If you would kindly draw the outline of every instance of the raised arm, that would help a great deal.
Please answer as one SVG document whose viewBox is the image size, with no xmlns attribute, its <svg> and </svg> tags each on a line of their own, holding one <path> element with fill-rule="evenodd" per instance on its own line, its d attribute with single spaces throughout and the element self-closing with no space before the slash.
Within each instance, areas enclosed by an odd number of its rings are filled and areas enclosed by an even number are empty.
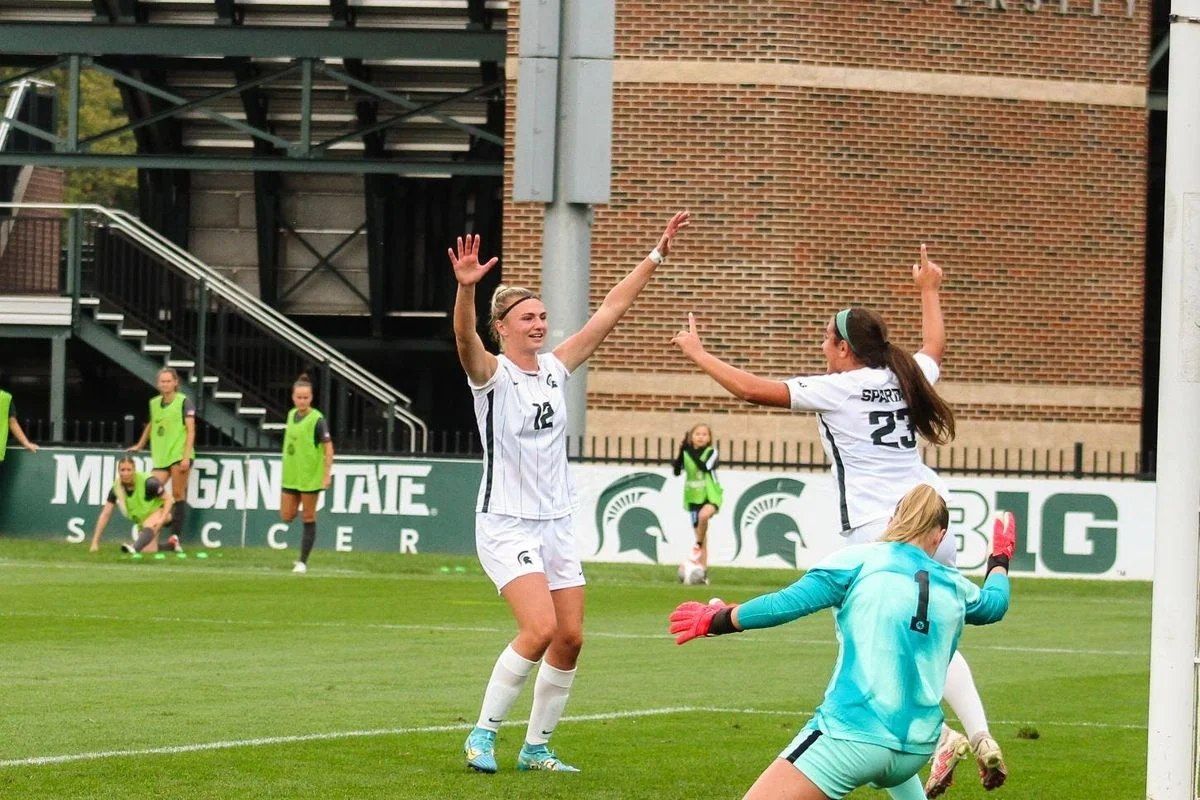
<svg viewBox="0 0 1200 800">
<path fill-rule="evenodd" d="M 460 361 L 471 382 L 476 385 L 485 384 L 495 373 L 498 363 L 494 355 L 488 352 L 478 334 L 475 306 L 475 287 L 482 278 L 499 260 L 494 257 L 481 265 L 478 256 L 480 244 L 479 236 L 466 235 L 457 239 L 457 250 L 448 248 L 448 253 L 458 286 L 455 302 L 453 322 L 456 346 Z"/>
<path fill-rule="evenodd" d="M 655 249 L 607 294 L 602 304 L 583 327 L 558 345 L 552 352 L 572 372 L 590 357 L 632 305 L 663 259 L 667 257 L 674 236 L 690 223 L 690 212 L 683 211 L 675 214 L 670 220 Z"/>
<path fill-rule="evenodd" d="M 784 382 L 762 378 L 728 364 L 705 350 L 698 336 L 694 314 L 688 313 L 688 330 L 677 333 L 671 341 L 702 370 L 734 396 L 742 400 L 758 405 L 787 408 L 791 405 L 789 389 Z"/>
<path fill-rule="evenodd" d="M 920 261 L 912 267 L 914 281 L 920 292 L 922 324 L 922 351 L 940 365 L 946 348 L 946 335 L 944 321 L 940 305 L 939 291 L 943 276 L 943 271 L 938 265 L 928 259 L 926 245 L 922 244 L 920 250 Z"/>
</svg>

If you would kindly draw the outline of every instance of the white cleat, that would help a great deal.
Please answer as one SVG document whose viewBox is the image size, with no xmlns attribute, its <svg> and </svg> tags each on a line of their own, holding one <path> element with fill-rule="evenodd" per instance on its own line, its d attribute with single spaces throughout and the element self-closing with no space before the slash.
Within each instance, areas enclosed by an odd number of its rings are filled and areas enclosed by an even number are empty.
<svg viewBox="0 0 1200 800">
<path fill-rule="evenodd" d="M 297 561 L 294 566 L 292 572 L 296 574 L 306 574 L 307 570 L 307 565 L 303 562 Z"/>
<path fill-rule="evenodd" d="M 964 735 L 944 725 L 933 757 L 930 773 L 924 787 L 926 798 L 935 798 L 943 794 L 953 783 L 953 772 L 958 763 L 966 758 L 971 751 L 970 743 Z"/>
</svg>

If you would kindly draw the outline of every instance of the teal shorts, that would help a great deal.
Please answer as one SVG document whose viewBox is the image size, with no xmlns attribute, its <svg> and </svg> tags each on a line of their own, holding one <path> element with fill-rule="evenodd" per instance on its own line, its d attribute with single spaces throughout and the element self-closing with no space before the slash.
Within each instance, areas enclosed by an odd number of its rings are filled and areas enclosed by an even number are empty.
<svg viewBox="0 0 1200 800">
<path fill-rule="evenodd" d="M 780 754 L 779 758 L 789 761 L 827 796 L 839 800 L 861 786 L 869 785 L 874 788 L 893 788 L 907 781 L 929 761 L 930 755 L 906 753 L 875 744 L 832 738 L 814 727 L 806 726 Z"/>
</svg>

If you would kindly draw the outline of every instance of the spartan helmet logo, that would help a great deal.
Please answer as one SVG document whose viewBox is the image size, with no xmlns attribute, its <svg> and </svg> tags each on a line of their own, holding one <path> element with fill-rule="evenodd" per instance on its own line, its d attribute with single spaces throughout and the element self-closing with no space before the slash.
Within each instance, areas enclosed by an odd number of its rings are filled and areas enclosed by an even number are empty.
<svg viewBox="0 0 1200 800">
<path fill-rule="evenodd" d="M 597 554 L 602 551 L 606 540 L 616 536 L 618 543 L 618 552 L 636 551 L 641 553 L 652 562 L 657 562 L 658 542 L 665 539 L 661 524 L 655 512 L 644 504 L 645 500 L 660 493 L 666 481 L 665 477 L 652 473 L 639 472 L 624 476 L 613 483 L 602 492 L 597 502 L 595 520 L 598 537 Z"/>
<path fill-rule="evenodd" d="M 523 550 L 518 553 L 517 558 L 518 563 L 522 565 L 533 565 L 533 560 L 528 550 Z"/>
<path fill-rule="evenodd" d="M 776 555 L 793 567 L 797 566 L 796 547 L 806 547 L 798 521 L 799 515 L 798 500 L 804 488 L 804 483 L 787 477 L 758 482 L 743 493 L 736 505 L 733 520 L 735 543 L 735 560 L 741 551 L 744 536 L 752 534 L 757 543 L 756 557 Z"/>
<path fill-rule="evenodd" d="M 548 374 L 546 379 L 547 385 L 551 388 L 557 388 L 558 385 L 554 378 L 552 374 Z"/>
</svg>

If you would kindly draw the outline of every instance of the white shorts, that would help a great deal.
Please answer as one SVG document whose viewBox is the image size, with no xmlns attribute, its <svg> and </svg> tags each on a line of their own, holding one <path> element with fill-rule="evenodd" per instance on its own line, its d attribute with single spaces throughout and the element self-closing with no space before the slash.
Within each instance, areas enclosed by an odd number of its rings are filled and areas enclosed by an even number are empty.
<svg viewBox="0 0 1200 800">
<path fill-rule="evenodd" d="M 883 536 L 889 520 L 876 520 L 858 526 L 843 534 L 847 545 L 868 543 L 877 541 Z M 947 532 L 934 555 L 934 559 L 940 563 L 955 568 L 958 551 L 958 537 L 952 533 Z"/>
<path fill-rule="evenodd" d="M 513 579 L 525 574 L 540 573 L 545 574 L 550 591 L 581 586 L 586 584 L 576 546 L 571 516 L 544 520 L 534 520 L 492 513 L 477 513 L 475 534 L 477 554 L 482 567 L 499 591 Z"/>
</svg>

